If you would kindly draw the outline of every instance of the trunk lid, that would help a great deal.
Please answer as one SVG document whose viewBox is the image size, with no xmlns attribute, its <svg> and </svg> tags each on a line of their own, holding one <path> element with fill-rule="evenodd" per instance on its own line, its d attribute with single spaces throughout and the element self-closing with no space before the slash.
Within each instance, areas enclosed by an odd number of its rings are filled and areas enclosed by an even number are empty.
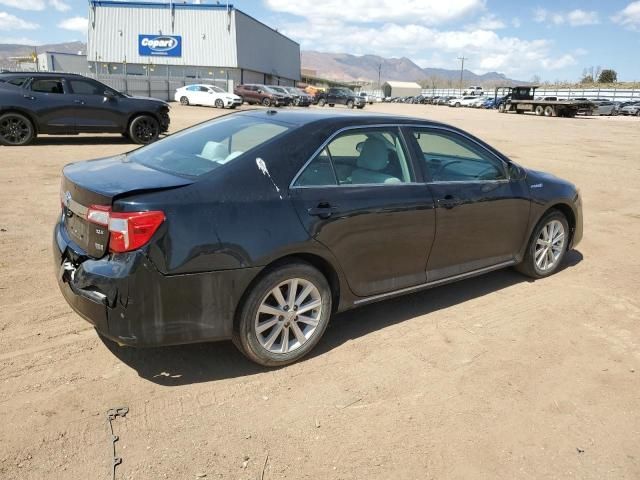
<svg viewBox="0 0 640 480">
<path fill-rule="evenodd" d="M 114 200 L 133 194 L 179 187 L 191 184 L 192 180 L 159 171 L 129 160 L 124 154 L 120 156 L 71 164 L 64 167 L 61 187 L 62 223 L 71 240 L 82 249 L 84 254 L 94 258 L 100 258 L 108 252 L 109 232 L 106 226 L 87 221 L 87 211 L 92 206 L 112 207 Z"/>
</svg>

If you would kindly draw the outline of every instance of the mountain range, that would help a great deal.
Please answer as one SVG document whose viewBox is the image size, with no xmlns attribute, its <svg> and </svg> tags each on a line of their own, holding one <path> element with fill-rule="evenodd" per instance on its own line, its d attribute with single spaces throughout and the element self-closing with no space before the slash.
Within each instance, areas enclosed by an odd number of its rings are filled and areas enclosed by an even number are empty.
<svg viewBox="0 0 640 480">
<path fill-rule="evenodd" d="M 425 86 L 448 87 L 458 86 L 460 75 L 460 70 L 435 68 L 422 68 L 406 57 L 398 58 L 387 58 L 375 55 L 367 55 L 357 56 L 349 54 L 329 53 L 313 51 L 301 51 L 301 63 L 303 69 L 315 71 L 318 77 L 347 82 L 358 81 L 377 83 L 379 72 L 381 81 L 393 80 L 400 81 L 421 81 Z M 496 72 L 491 72 L 480 75 L 465 69 L 464 74 L 464 85 L 478 84 L 487 86 L 501 84 L 508 85 L 516 83 L 527 83 L 509 79 L 503 74 Z M 35 47 L 26 45 L 12 44 L 0 44 L 0 67 L 11 67 L 13 62 L 9 61 L 9 57 L 22 57 L 32 55 Z M 86 44 L 82 42 L 68 42 L 64 43 L 42 45 L 37 47 L 37 52 L 52 51 L 70 53 L 86 52 Z"/>
<path fill-rule="evenodd" d="M 340 81 L 369 81 L 377 83 L 379 72 L 381 81 L 391 80 L 400 81 L 421 81 L 426 84 L 437 83 L 442 87 L 448 82 L 457 87 L 460 77 L 460 70 L 453 70 L 438 68 L 422 68 L 406 57 L 398 58 L 387 58 L 375 55 L 367 55 L 357 56 L 349 54 L 331 53 L 312 51 L 301 51 L 301 58 L 302 68 L 317 71 L 317 76 Z M 496 72 L 490 72 L 479 75 L 466 69 L 463 73 L 463 80 L 465 84 L 504 84 L 527 83 L 508 78 L 503 74 Z"/>
</svg>

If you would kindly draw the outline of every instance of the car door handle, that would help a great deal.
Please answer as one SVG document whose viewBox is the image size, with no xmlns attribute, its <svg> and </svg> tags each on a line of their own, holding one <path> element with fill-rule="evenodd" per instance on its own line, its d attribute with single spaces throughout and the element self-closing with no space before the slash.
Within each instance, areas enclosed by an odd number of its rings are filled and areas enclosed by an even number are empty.
<svg viewBox="0 0 640 480">
<path fill-rule="evenodd" d="M 35 98 L 36 97 L 26 94 L 22 96 L 26 99 L 32 100 L 35 100 Z"/>
<path fill-rule="evenodd" d="M 78 100 L 74 100 L 75 105 L 76 104 L 80 104 L 83 105 L 86 103 L 82 100 L 76 99 Z"/>
<path fill-rule="evenodd" d="M 462 204 L 462 200 L 459 198 L 453 195 L 447 195 L 443 198 L 438 200 L 437 202 L 439 207 L 445 208 L 447 209 L 451 209 Z"/>
<path fill-rule="evenodd" d="M 308 208 L 308 214 L 312 216 L 317 216 L 324 219 L 329 218 L 337 209 L 337 207 L 332 205 L 327 202 L 320 202 L 316 207 Z"/>
</svg>

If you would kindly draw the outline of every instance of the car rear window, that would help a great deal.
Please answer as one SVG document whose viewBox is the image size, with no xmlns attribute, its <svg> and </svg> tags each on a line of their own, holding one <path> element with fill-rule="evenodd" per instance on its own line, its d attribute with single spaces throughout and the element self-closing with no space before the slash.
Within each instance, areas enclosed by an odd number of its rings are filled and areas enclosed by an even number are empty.
<svg viewBox="0 0 640 480">
<path fill-rule="evenodd" d="M 232 114 L 188 129 L 157 142 L 139 149 L 129 155 L 129 159 L 146 166 L 177 175 L 192 177 L 197 177 L 213 171 L 231 162 L 257 147 L 287 132 L 292 126 L 271 120 L 245 115 Z"/>
</svg>

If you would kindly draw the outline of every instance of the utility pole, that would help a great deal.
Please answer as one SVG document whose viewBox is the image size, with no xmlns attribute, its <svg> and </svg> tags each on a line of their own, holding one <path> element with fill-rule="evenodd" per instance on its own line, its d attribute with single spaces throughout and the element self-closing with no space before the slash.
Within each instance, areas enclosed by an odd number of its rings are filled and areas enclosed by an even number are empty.
<svg viewBox="0 0 640 480">
<path fill-rule="evenodd" d="M 380 62 L 378 69 L 378 90 L 381 90 L 381 73 L 382 65 Z"/>
<path fill-rule="evenodd" d="M 458 57 L 458 61 L 459 59 L 461 62 L 460 82 L 460 84 L 459 86 L 462 94 L 463 84 L 463 80 L 464 64 L 465 60 L 467 60 L 469 59 L 463 56 L 462 57 Z"/>
</svg>

